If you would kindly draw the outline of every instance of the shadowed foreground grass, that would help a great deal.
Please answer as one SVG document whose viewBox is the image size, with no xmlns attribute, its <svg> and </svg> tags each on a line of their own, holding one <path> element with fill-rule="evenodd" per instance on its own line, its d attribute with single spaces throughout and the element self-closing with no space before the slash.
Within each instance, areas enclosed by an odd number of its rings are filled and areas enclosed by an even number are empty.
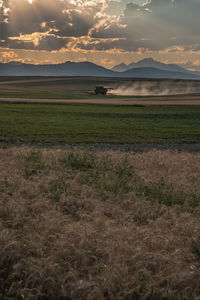
<svg viewBox="0 0 200 300">
<path fill-rule="evenodd" d="M 108 151 L 104 152 L 89 152 L 83 149 L 63 150 L 40 150 L 28 148 L 11 148 L 0 151 L 0 299 L 54 299 L 79 300 L 121 299 L 125 300 L 140 299 L 199 299 L 200 291 L 200 169 L 200 154 L 153 151 L 141 154 Z"/>
</svg>

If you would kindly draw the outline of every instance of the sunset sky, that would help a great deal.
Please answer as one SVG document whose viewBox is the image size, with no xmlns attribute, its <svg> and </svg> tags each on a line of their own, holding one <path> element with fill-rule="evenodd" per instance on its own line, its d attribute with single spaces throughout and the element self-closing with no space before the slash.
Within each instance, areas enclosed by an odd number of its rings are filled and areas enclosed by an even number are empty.
<svg viewBox="0 0 200 300">
<path fill-rule="evenodd" d="M 22 0 L 0 0 L 0 62 L 19 61 L 29 63 L 58 63 L 68 61 L 90 61 L 109 68 L 121 62 L 129 63 L 148 57 L 167 63 L 176 63 L 192 70 L 200 70 L 200 0 L 115 0 L 111 1 L 107 0 Z"/>
</svg>

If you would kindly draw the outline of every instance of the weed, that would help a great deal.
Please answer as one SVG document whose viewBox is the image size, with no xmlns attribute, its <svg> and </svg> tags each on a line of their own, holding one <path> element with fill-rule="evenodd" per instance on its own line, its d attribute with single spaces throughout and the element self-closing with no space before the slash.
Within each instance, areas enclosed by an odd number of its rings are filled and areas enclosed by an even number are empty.
<svg viewBox="0 0 200 300">
<path fill-rule="evenodd" d="M 120 195 L 125 194 L 132 190 L 133 190 L 136 179 L 136 175 L 131 164 L 126 156 L 115 165 L 112 161 L 107 158 L 99 162 L 95 169 L 90 170 L 88 174 L 85 182 L 89 184 L 94 184 L 98 191 L 102 194 L 108 196 L 109 194 L 114 195 Z"/>
<path fill-rule="evenodd" d="M 125 156 L 122 161 L 119 162 L 114 170 L 113 185 L 113 192 L 116 193 L 128 193 L 132 188 L 133 179 L 135 176 L 135 174 L 131 165 L 127 157 Z"/>
<path fill-rule="evenodd" d="M 11 188 L 12 185 L 11 184 L 9 181 L 7 176 L 6 175 L 2 181 L 0 181 L 0 192 L 2 192 L 8 190 L 10 188 Z"/>
<path fill-rule="evenodd" d="M 81 153 L 75 152 L 70 152 L 65 155 L 60 161 L 61 165 L 66 168 L 70 168 L 78 170 L 87 170 L 93 168 L 95 164 L 95 160 L 94 153 L 85 151 L 86 152 Z"/>
<path fill-rule="evenodd" d="M 99 263 L 101 264 L 96 265 L 94 272 L 93 270 L 93 275 L 96 276 L 103 272 L 105 270 L 106 266 L 104 263 Z"/>
<path fill-rule="evenodd" d="M 148 297 L 147 295 L 147 300 L 160 300 L 160 297 L 157 292 L 152 285 L 151 290 L 151 291 L 149 295 Z"/>
<path fill-rule="evenodd" d="M 128 159 L 126 155 L 122 160 L 122 161 L 119 162 L 116 167 L 115 172 L 116 175 L 119 180 L 120 182 L 120 180 L 124 181 L 130 178 L 133 174 L 133 170 L 129 160 Z"/>
<path fill-rule="evenodd" d="M 200 237 L 198 237 L 195 242 L 194 240 L 192 246 L 193 252 L 195 255 L 198 261 L 200 262 Z"/>
<path fill-rule="evenodd" d="M 45 166 L 42 155 L 41 151 L 37 150 L 31 150 L 27 155 L 25 158 L 25 166 L 24 171 L 25 177 L 29 178 L 30 177 L 37 175 L 43 171 L 44 171 L 45 167 Z"/>
<path fill-rule="evenodd" d="M 184 293 L 180 292 L 179 295 L 179 300 L 195 300 L 195 299 L 191 291 L 190 291 L 188 296 L 184 295 Z"/>
<path fill-rule="evenodd" d="M 186 194 L 182 192 L 177 192 L 172 184 L 169 184 L 165 182 L 164 178 L 160 178 L 157 182 L 151 182 L 148 185 L 143 183 L 139 185 L 139 187 L 137 192 L 139 196 L 146 197 L 150 200 L 157 200 L 159 204 L 163 204 L 167 206 L 178 205 L 183 205 L 186 199 Z"/>
<path fill-rule="evenodd" d="M 70 185 L 67 183 L 66 182 L 62 177 L 58 177 L 58 178 L 49 182 L 47 191 L 50 197 L 56 202 L 58 202 L 59 201 L 62 194 L 66 194 L 69 190 L 70 189 Z"/>
<path fill-rule="evenodd" d="M 198 259 L 200 260 L 200 248 L 196 248 L 195 251 L 195 253 Z"/>
<path fill-rule="evenodd" d="M 188 195 L 187 200 L 187 204 L 189 209 L 194 209 L 199 206 L 200 202 L 200 197 L 199 193 L 195 192 L 191 192 L 193 193 L 190 195 Z"/>
</svg>

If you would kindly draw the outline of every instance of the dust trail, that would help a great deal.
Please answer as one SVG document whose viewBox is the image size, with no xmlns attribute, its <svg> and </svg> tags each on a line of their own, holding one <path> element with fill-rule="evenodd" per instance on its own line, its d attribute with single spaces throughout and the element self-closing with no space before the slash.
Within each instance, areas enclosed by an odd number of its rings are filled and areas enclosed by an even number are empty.
<svg viewBox="0 0 200 300">
<path fill-rule="evenodd" d="M 139 80 L 141 81 L 128 81 L 118 85 L 114 86 L 113 91 L 112 89 L 109 93 L 114 95 L 133 96 L 131 95 L 140 96 L 155 96 L 170 95 L 187 94 L 200 93 L 200 82 L 198 81 L 184 81 L 174 80 L 176 81 L 169 80 L 165 80 L 161 81 L 157 80 L 151 81 L 143 81 Z"/>
</svg>

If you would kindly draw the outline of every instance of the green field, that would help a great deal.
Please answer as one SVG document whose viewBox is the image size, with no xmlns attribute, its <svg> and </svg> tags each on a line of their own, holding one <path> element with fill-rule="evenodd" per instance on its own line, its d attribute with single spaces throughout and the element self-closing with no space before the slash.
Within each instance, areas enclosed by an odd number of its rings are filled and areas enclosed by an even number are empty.
<svg viewBox="0 0 200 300">
<path fill-rule="evenodd" d="M 164 107 L 159 106 L 145 107 L 132 107 L 109 106 L 87 105 L 58 105 L 36 104 L 16 104 L 0 103 L 0 138 L 1 144 L 48 143 L 52 144 L 63 143 L 136 143 L 144 142 L 147 143 L 195 143 L 200 141 L 200 107 L 178 107 L 174 106 Z"/>
</svg>

